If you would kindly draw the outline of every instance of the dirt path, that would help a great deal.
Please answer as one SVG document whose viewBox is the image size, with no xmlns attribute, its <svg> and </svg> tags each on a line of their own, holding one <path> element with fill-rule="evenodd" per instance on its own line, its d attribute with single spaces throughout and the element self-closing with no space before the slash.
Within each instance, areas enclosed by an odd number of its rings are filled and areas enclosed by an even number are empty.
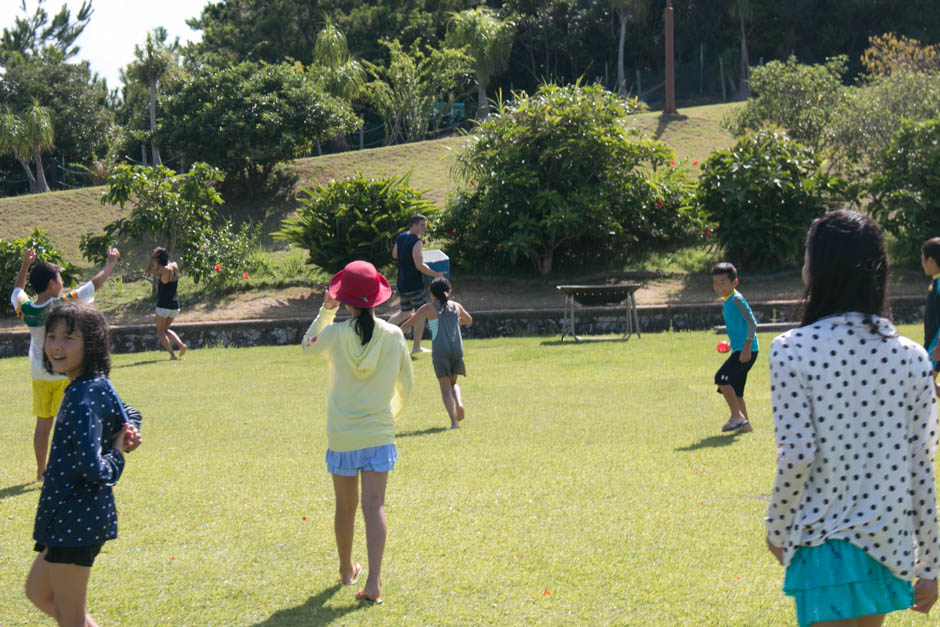
<svg viewBox="0 0 940 627">
<path fill-rule="evenodd" d="M 322 287 L 293 287 L 247 291 L 195 303 L 185 303 L 179 321 L 310 318 L 315 316 L 322 300 Z M 454 277 L 454 297 L 471 312 L 513 309 L 560 309 L 565 301 L 553 282 L 534 280 Z M 681 275 L 661 276 L 647 275 L 643 277 L 623 280 L 638 280 L 645 285 L 636 293 L 638 305 L 716 303 L 710 275 Z M 797 270 L 770 276 L 741 277 L 739 289 L 750 302 L 783 301 L 797 299 L 802 295 L 802 284 Z M 109 302 L 106 286 L 95 301 L 115 325 L 152 323 L 152 305 L 144 302 L 128 306 Z M 889 283 L 891 296 L 920 296 L 928 285 L 922 274 L 913 270 L 894 270 Z M 397 297 L 378 309 L 381 315 L 397 310 Z M 17 328 L 22 324 L 15 318 L 2 318 L 0 328 Z M 598 278 L 565 282 L 580 283 L 601 283 Z"/>
</svg>

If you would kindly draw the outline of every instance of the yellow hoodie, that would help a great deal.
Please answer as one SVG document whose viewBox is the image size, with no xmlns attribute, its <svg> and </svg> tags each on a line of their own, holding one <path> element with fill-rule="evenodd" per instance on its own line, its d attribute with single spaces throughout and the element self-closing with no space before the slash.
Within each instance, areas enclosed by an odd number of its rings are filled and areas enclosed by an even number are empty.
<svg viewBox="0 0 940 627">
<path fill-rule="evenodd" d="M 413 386 L 413 370 L 410 356 L 401 328 L 377 318 L 371 340 L 364 346 L 354 327 L 355 318 L 331 325 L 338 310 L 322 308 L 302 339 L 302 352 L 310 354 L 319 354 L 328 358 L 328 383 L 327 428 L 328 448 L 335 452 L 346 452 L 390 444 L 394 444 L 394 422 L 400 414 Z"/>
</svg>

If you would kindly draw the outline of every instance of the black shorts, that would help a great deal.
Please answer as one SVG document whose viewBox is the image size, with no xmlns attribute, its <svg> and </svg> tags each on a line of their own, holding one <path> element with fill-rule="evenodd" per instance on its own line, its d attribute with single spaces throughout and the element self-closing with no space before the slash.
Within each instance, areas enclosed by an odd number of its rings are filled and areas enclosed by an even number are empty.
<svg viewBox="0 0 940 627">
<path fill-rule="evenodd" d="M 758 352 L 752 352 L 750 361 L 743 363 L 740 362 L 740 357 L 741 351 L 734 351 L 727 359 L 716 373 L 714 379 L 715 385 L 719 386 L 724 385 L 731 385 L 737 397 L 743 397 L 748 372 L 756 361 Z"/>
<path fill-rule="evenodd" d="M 99 553 L 104 543 L 95 545 L 82 547 L 48 547 L 37 542 L 34 546 L 34 551 L 39 552 L 46 550 L 44 560 L 51 563 L 71 564 L 88 567 L 92 567 L 96 557 Z"/>
<path fill-rule="evenodd" d="M 423 288 L 419 290 L 399 293 L 400 301 L 400 307 L 401 311 L 409 311 L 416 310 L 427 302 L 427 291 Z"/>
</svg>

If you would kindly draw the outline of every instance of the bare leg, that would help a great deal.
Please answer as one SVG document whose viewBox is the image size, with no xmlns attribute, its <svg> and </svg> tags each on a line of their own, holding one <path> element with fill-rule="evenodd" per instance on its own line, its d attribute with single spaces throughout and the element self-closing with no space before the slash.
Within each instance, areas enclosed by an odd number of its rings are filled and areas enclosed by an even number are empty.
<svg viewBox="0 0 940 627">
<path fill-rule="evenodd" d="M 405 320 L 411 315 L 412 311 L 406 311 L 400 310 L 388 319 L 388 321 L 391 324 L 398 325 Z"/>
<path fill-rule="evenodd" d="M 362 479 L 362 508 L 365 520 L 367 547 L 369 567 L 368 577 L 363 591 L 366 596 L 375 599 L 380 597 L 381 589 L 381 568 L 387 533 L 387 523 L 384 508 L 384 504 L 387 482 L 388 472 L 375 472 L 363 471 L 361 475 Z"/>
<path fill-rule="evenodd" d="M 166 332 L 169 325 L 169 318 L 165 318 L 160 316 L 155 316 L 156 324 L 156 332 L 158 340 L 165 350 L 167 350 L 170 354 L 170 359 L 173 360 L 177 359 L 172 346 Z"/>
<path fill-rule="evenodd" d="M 450 377 L 443 377 L 439 379 L 439 384 L 443 403 L 451 421 L 451 429 L 455 429 L 459 427 L 455 407 L 455 401 L 452 382 Z"/>
<path fill-rule="evenodd" d="M 720 385 L 718 387 L 730 409 L 730 420 L 738 422 L 744 419 L 744 416 L 741 414 L 738 402 L 738 398 L 735 393 L 731 385 Z"/>
<path fill-rule="evenodd" d="M 353 575 L 353 566 L 351 556 L 354 533 L 354 524 L 356 511 L 358 503 L 358 477 L 349 477 L 332 474 L 336 503 L 334 521 L 334 530 L 340 564 L 340 576 L 343 583 L 351 582 Z"/>
<path fill-rule="evenodd" d="M 169 328 L 173 321 L 173 318 L 168 318 L 167 321 L 166 333 L 168 340 L 175 343 L 179 348 L 179 356 L 181 359 L 188 349 L 187 345 L 183 342 L 176 333 Z"/>
<path fill-rule="evenodd" d="M 97 623 L 89 615 L 86 608 L 87 588 L 92 568 L 73 564 L 52 564 L 47 562 L 50 576 L 53 603 L 55 607 L 56 620 L 60 626 L 72 626 L 97 627 Z"/>
<path fill-rule="evenodd" d="M 43 559 L 45 551 L 37 554 L 29 572 L 25 586 L 25 593 L 27 597 L 38 609 L 51 617 L 55 618 L 55 606 L 53 600 L 53 593 L 49 569 L 50 564 Z"/>
<path fill-rule="evenodd" d="M 413 346 L 412 353 L 418 353 L 422 352 L 421 341 L 422 340 L 425 327 L 425 320 L 422 318 L 416 322 L 413 327 Z"/>
<path fill-rule="evenodd" d="M 455 414 L 458 422 L 463 420 L 465 416 L 465 412 L 461 396 L 461 390 L 457 383 L 457 377 L 456 375 L 451 378 L 453 396 L 455 401 L 456 409 Z"/>
<path fill-rule="evenodd" d="M 736 397 L 740 415 L 742 416 L 744 420 L 747 420 L 747 424 L 743 425 L 742 427 L 738 428 L 738 433 L 745 433 L 753 431 L 753 427 L 751 423 L 748 415 L 745 401 L 743 397 Z"/>
<path fill-rule="evenodd" d="M 49 448 L 49 444 L 50 436 L 54 422 L 54 418 L 43 418 L 37 417 L 34 433 L 34 449 L 37 466 L 37 481 L 43 481 L 43 474 L 46 469 L 46 465 Z"/>
</svg>

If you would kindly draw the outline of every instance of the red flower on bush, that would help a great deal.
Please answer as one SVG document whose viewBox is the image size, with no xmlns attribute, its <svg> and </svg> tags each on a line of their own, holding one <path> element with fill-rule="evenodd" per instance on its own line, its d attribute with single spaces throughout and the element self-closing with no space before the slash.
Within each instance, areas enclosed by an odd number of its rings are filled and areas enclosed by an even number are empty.
<svg viewBox="0 0 940 627">
<path fill-rule="evenodd" d="M 456 234 L 455 230 L 451 230 L 447 233 L 451 236 L 455 236 Z"/>
<path fill-rule="evenodd" d="M 705 237 L 709 237 L 712 235 L 712 231 L 710 229 L 706 229 L 704 232 Z"/>
<path fill-rule="evenodd" d="M 217 272 L 221 270 L 221 264 L 216 264 L 215 267 L 215 271 L 217 271 Z"/>
<path fill-rule="evenodd" d="M 670 164 L 670 166 L 675 166 L 676 164 L 676 162 L 675 161 L 671 161 Z"/>
<path fill-rule="evenodd" d="M 247 272 L 242 275 L 245 280 L 248 280 L 249 278 L 249 272 L 248 274 Z"/>
<path fill-rule="evenodd" d="M 673 235 L 669 235 L 667 239 L 668 242 L 671 243 L 675 240 L 675 237 Z"/>
<path fill-rule="evenodd" d="M 692 162 L 692 164 L 693 166 L 697 166 L 699 162 L 696 160 Z"/>
<path fill-rule="evenodd" d="M 664 206 L 664 202 L 660 200 L 656 202 L 656 206 L 661 208 L 662 207 Z"/>
</svg>

